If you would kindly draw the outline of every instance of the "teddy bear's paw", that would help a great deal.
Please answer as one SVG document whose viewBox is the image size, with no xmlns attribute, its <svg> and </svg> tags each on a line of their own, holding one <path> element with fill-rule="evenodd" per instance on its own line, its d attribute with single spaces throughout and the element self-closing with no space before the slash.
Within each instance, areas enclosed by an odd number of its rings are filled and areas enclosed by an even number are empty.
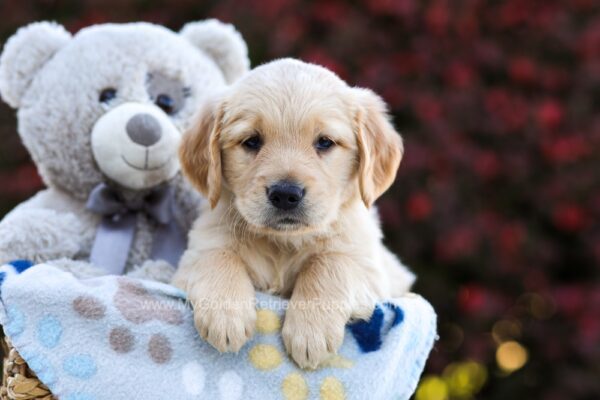
<svg viewBox="0 0 600 400">
<path fill-rule="evenodd" d="M 127 276 L 136 278 L 152 280 L 165 283 L 169 283 L 175 273 L 175 269 L 169 262 L 162 260 L 147 260 L 142 265 L 135 268 L 131 271 L 127 273 Z"/>
<path fill-rule="evenodd" d="M 201 337 L 221 352 L 238 352 L 245 343 L 253 336 L 256 322 L 256 311 L 252 301 L 246 302 L 252 306 L 234 303 L 228 304 L 227 300 L 221 302 L 215 299 L 200 302 L 204 304 L 200 306 L 194 306 L 194 317 L 195 325 Z"/>
<path fill-rule="evenodd" d="M 322 363 L 328 360 L 336 354 L 344 339 L 344 332 L 346 321 L 342 316 L 324 312 L 294 309 L 287 310 L 282 332 L 282 336 L 286 349 L 293 359 L 301 368 L 308 369 L 315 369 Z"/>
<path fill-rule="evenodd" d="M 79 279 L 83 279 L 99 277 L 107 274 L 106 271 L 93 265 L 86 261 L 69 259 L 67 258 L 58 259 L 46 262 L 46 264 L 51 265 L 60 269 L 64 271 L 69 272 Z"/>
</svg>

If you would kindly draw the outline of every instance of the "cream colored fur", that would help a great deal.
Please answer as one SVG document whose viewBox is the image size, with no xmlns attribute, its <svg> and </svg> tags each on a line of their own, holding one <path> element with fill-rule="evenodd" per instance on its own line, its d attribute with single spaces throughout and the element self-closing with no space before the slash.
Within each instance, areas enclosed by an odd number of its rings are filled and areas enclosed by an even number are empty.
<svg viewBox="0 0 600 400">
<path fill-rule="evenodd" d="M 401 295 L 409 289 L 415 278 L 384 246 L 377 216 L 372 204 L 393 182 L 403 151 L 401 139 L 388 120 L 383 102 L 371 91 L 350 87 L 331 72 L 321 67 L 289 59 L 276 61 L 256 68 L 200 112 L 198 124 L 184 135 L 179 153 L 185 175 L 210 199 L 212 210 L 208 205 L 190 232 L 189 247 L 172 282 L 187 292 L 195 308 L 195 322 L 200 334 L 220 351 L 237 351 L 252 336 L 255 317 L 254 289 L 279 294 L 290 298 L 282 333 L 286 349 L 302 368 L 315 368 L 334 353 L 342 343 L 346 323 L 352 318 L 368 318 L 378 300 Z M 302 184 L 306 193 L 294 223 L 283 222 L 267 198 L 266 188 L 283 179 Z M 259 136 L 263 146 L 254 152 L 243 145 L 252 136 Z M 325 152 L 316 148 L 318 138 L 329 138 L 336 144 Z"/>
</svg>

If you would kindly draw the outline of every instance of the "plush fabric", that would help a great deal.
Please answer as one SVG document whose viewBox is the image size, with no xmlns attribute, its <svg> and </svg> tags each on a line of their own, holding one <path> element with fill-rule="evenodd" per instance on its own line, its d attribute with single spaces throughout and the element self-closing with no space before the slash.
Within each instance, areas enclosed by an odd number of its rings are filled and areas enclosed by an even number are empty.
<svg viewBox="0 0 600 400">
<path fill-rule="evenodd" d="M 378 305 L 371 320 L 356 322 L 348 326 L 344 343 L 337 356 L 315 371 L 301 371 L 286 355 L 279 333 L 286 302 L 273 296 L 257 294 L 257 334 L 236 354 L 221 354 L 200 339 L 194 327 L 192 313 L 182 292 L 166 284 L 127 277 L 106 276 L 80 280 L 52 266 L 18 262 L 0 268 L 0 321 L 16 348 L 43 382 L 62 400 L 179 399 L 246 399 L 253 400 L 286 399 L 290 400 L 311 399 L 368 399 L 373 400 L 408 399 L 414 391 L 436 335 L 436 316 L 430 305 L 420 297 L 413 294 Z"/>
<path fill-rule="evenodd" d="M 176 221 L 186 233 L 196 217 L 201 198 L 181 176 L 176 152 L 181 133 L 190 126 L 200 104 L 235 80 L 249 68 L 246 44 L 233 26 L 214 20 L 187 23 L 181 34 L 150 23 L 102 24 L 85 28 L 73 35 L 56 23 L 40 22 L 21 28 L 4 44 L 0 58 L 0 97 L 17 110 L 18 132 L 48 188 L 12 210 L 0 223 L 0 264 L 20 257 L 55 264 L 77 272 L 77 265 L 70 261 L 88 261 L 101 216 L 86 208 L 86 202 L 94 188 L 103 183 L 116 187 L 126 200 L 138 197 L 160 184 L 174 187 L 176 208 L 181 211 Z M 158 222 L 141 212 L 137 214 L 135 234 L 126 262 L 126 270 L 139 272 L 144 263 L 151 259 L 152 245 Z M 132 121 L 141 114 L 146 122 L 136 126 Z M 149 120 L 156 123 L 154 132 L 140 132 L 152 125 Z M 172 102 L 163 104 L 158 99 L 167 94 Z M 149 271 L 148 263 L 142 270 L 154 275 L 163 273 Z M 83 268 L 83 275 L 90 276 L 90 268 Z"/>
</svg>

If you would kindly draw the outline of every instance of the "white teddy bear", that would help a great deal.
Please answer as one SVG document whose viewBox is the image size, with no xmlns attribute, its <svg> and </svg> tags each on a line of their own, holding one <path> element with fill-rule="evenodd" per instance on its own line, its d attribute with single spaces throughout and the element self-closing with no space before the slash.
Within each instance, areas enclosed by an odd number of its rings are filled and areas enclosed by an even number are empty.
<svg viewBox="0 0 600 400">
<path fill-rule="evenodd" d="M 231 83 L 249 68 L 246 43 L 234 28 L 215 20 L 188 23 L 179 33 L 148 23 L 106 24 L 89 27 L 72 36 L 60 25 L 47 22 L 35 23 L 22 28 L 8 40 L 0 57 L 0 93 L 3 100 L 18 110 L 18 132 L 48 188 L 16 207 L 0 223 L 0 264 L 16 259 L 25 259 L 35 262 L 50 262 L 83 276 L 105 273 L 122 273 L 164 281 L 168 281 L 184 247 L 188 231 L 195 218 L 201 199 L 180 175 L 177 148 L 181 134 L 189 125 L 195 112 L 207 97 Z"/>
</svg>

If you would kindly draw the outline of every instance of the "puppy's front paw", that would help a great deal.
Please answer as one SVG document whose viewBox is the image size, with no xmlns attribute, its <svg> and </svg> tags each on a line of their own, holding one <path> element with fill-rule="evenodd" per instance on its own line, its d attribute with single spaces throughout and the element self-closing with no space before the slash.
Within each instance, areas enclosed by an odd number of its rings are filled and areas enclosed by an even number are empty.
<svg viewBox="0 0 600 400">
<path fill-rule="evenodd" d="M 227 305 L 227 299 L 222 302 L 218 301 L 212 301 L 208 304 L 194 309 L 194 315 L 195 325 L 200 335 L 204 339 L 221 352 L 238 352 L 243 345 L 251 338 L 254 332 L 256 317 L 256 312 L 254 305 L 236 304 Z"/>
<path fill-rule="evenodd" d="M 343 341 L 346 321 L 342 316 L 328 313 L 310 310 L 291 309 L 287 311 L 282 331 L 282 335 L 285 346 L 288 352 L 297 364 L 302 368 L 309 369 L 313 369 L 318 368 L 319 364 L 336 354 Z"/>
</svg>

